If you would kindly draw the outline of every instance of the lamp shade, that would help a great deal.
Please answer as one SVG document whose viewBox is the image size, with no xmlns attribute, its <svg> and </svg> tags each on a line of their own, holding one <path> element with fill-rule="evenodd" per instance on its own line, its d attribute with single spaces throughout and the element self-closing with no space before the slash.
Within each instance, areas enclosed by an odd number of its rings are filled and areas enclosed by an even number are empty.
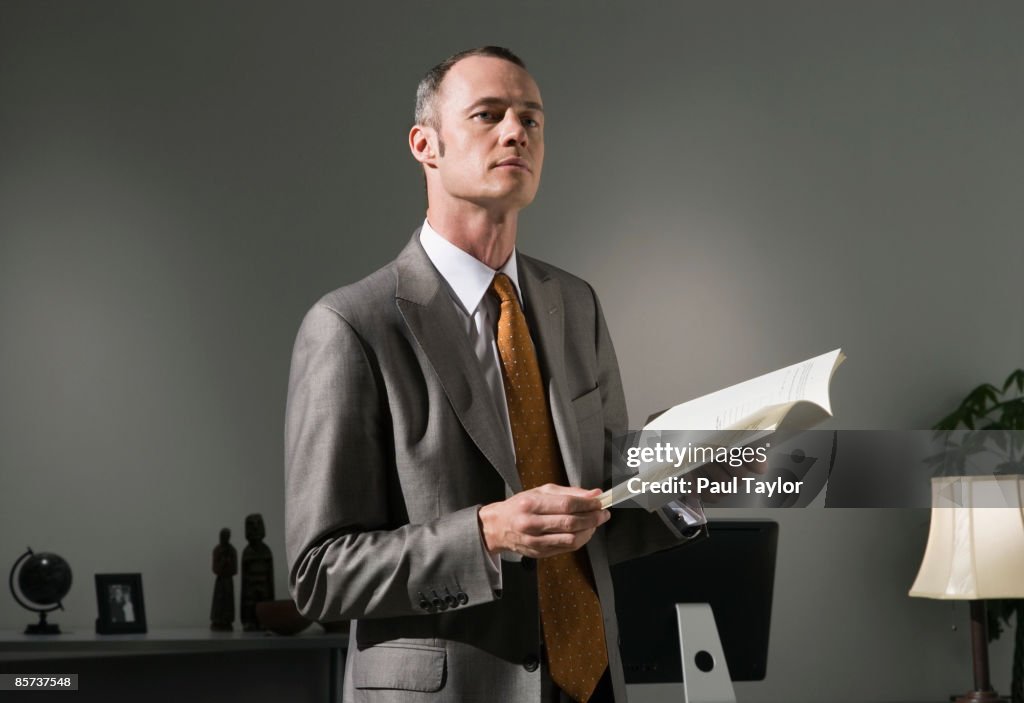
<svg viewBox="0 0 1024 703">
<path fill-rule="evenodd" d="M 917 577 L 910 591 L 910 596 L 940 599 L 969 600 L 1024 597 L 1024 476 L 1011 475 L 937 477 L 932 479 L 932 506 L 930 530 L 925 554 Z"/>
</svg>

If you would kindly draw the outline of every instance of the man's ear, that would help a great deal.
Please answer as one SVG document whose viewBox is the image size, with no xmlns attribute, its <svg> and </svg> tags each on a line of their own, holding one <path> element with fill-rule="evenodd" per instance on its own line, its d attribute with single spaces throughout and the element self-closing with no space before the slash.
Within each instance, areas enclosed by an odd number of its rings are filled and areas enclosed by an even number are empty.
<svg viewBox="0 0 1024 703">
<path fill-rule="evenodd" d="M 421 163 L 429 167 L 434 167 L 438 149 L 437 147 L 438 139 L 437 133 L 435 129 L 431 127 L 422 125 L 414 125 L 411 129 L 409 135 L 409 147 L 414 158 Z"/>
</svg>

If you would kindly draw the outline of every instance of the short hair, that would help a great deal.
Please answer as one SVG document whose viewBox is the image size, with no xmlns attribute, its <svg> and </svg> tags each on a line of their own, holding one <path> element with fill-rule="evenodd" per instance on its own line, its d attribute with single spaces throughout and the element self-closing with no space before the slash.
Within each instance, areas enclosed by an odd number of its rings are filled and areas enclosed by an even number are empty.
<svg viewBox="0 0 1024 703">
<path fill-rule="evenodd" d="M 416 124 L 430 126 L 436 129 L 440 127 L 435 108 L 435 98 L 444 78 L 453 66 L 463 59 L 472 56 L 487 56 L 506 60 L 526 70 L 526 64 L 509 49 L 503 47 L 488 45 L 459 52 L 447 58 L 429 70 L 419 82 L 416 93 L 416 101 L 414 119 Z"/>
</svg>

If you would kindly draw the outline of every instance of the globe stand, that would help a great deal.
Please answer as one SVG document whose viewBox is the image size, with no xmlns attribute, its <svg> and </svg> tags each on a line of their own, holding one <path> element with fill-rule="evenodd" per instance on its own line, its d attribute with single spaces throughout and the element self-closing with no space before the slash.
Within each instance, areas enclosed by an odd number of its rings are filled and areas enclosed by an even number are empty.
<svg viewBox="0 0 1024 703">
<path fill-rule="evenodd" d="M 62 634 L 58 624 L 47 622 L 47 611 L 38 611 L 39 615 L 39 623 L 26 625 L 25 634 L 46 635 Z"/>
</svg>

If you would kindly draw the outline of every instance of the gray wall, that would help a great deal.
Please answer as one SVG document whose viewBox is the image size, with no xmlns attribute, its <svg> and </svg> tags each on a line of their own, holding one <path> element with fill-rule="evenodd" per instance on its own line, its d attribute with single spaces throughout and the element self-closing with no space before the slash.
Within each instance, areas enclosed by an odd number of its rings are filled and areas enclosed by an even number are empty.
<svg viewBox="0 0 1024 703">
<path fill-rule="evenodd" d="M 397 253 L 424 214 L 421 180 L 405 146 L 415 83 L 425 69 L 454 50 L 484 43 L 506 44 L 524 56 L 540 84 L 547 110 L 547 160 L 540 197 L 522 219 L 520 249 L 585 276 L 600 293 L 616 340 L 634 422 L 655 409 L 841 345 L 850 357 L 832 385 L 838 427 L 927 428 L 971 387 L 1024 363 L 1019 284 L 1022 263 L 1024 6 L 1016 2 L 749 2 L 388 3 L 4 2 L 0 14 L 0 565 L 12 562 L 27 544 L 65 555 L 77 576 L 60 621 L 87 630 L 95 614 L 92 573 L 142 571 L 151 626 L 202 625 L 213 587 L 208 561 L 220 527 L 230 526 L 241 549 L 244 515 L 258 510 L 266 519 L 281 594 L 286 593 L 282 525 L 281 433 L 290 346 L 302 314 L 321 293 L 369 273 Z M 907 598 L 927 532 L 927 514 L 918 511 L 807 511 L 784 515 L 768 680 L 738 689 L 748 701 L 877 700 L 940 696 L 969 684 L 965 607 Z M 21 627 L 27 615 L 0 596 L 0 628 Z M 996 683 L 1006 689 L 1008 648 L 995 650 Z"/>
</svg>

